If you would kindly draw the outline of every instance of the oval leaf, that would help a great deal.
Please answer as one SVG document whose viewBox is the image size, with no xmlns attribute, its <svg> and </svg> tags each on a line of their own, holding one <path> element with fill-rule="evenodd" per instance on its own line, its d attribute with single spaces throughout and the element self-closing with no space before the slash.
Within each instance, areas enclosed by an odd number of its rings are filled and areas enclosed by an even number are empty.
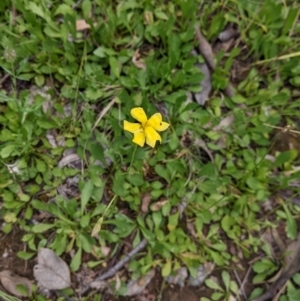
<svg viewBox="0 0 300 301">
<path fill-rule="evenodd" d="M 38 264 L 34 268 L 34 277 L 44 288 L 52 290 L 58 290 L 70 287 L 71 284 L 69 266 L 50 249 L 44 248 L 40 248 L 38 252 Z"/>
</svg>

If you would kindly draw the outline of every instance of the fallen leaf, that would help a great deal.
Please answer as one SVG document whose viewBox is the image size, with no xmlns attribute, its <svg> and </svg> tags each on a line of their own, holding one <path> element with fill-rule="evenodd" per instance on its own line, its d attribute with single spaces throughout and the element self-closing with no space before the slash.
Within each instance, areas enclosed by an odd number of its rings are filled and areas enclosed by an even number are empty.
<svg viewBox="0 0 300 301">
<path fill-rule="evenodd" d="M 236 301 L 236 298 L 232 295 L 231 294 L 228 300 L 229 301 Z"/>
<path fill-rule="evenodd" d="M 184 287 L 185 285 L 185 281 L 188 276 L 188 272 L 186 267 L 183 267 L 176 271 L 175 275 L 168 276 L 166 279 L 166 281 L 170 284 L 177 285 L 181 287 Z"/>
<path fill-rule="evenodd" d="M 68 265 L 50 249 L 46 248 L 40 248 L 38 252 L 38 264 L 34 266 L 34 276 L 37 281 L 45 288 L 52 290 L 58 290 L 70 287 L 71 283 L 70 276 L 70 271 Z"/>
<path fill-rule="evenodd" d="M 291 242 L 287 247 L 285 252 L 286 256 L 285 256 L 283 269 L 282 273 L 287 273 L 290 275 L 292 275 L 298 271 L 300 267 L 300 232 L 299 232 L 296 240 Z"/>
<path fill-rule="evenodd" d="M 211 73 L 206 63 L 196 63 L 194 67 L 198 68 L 203 75 L 204 77 L 200 82 L 199 80 L 199 84 L 201 88 L 200 92 L 197 92 L 193 93 L 193 95 L 198 104 L 203 106 L 208 99 L 211 91 L 212 89 L 212 80 Z M 194 56 L 198 56 L 198 52 L 194 50 L 190 53 Z"/>
<path fill-rule="evenodd" d="M 91 28 L 89 27 L 91 26 L 87 23 L 85 23 L 87 22 L 83 19 L 80 20 L 76 20 L 76 29 L 77 31 L 81 31 L 87 29 Z"/>
<path fill-rule="evenodd" d="M 150 192 L 146 192 L 143 196 L 142 199 L 142 203 L 141 208 L 142 212 L 148 213 L 147 212 L 149 211 L 149 207 L 151 200 L 151 196 Z"/>
<path fill-rule="evenodd" d="M 161 209 L 159 208 L 162 208 L 167 202 L 168 204 L 168 200 L 161 200 L 163 201 L 159 201 L 157 202 L 152 204 L 150 207 L 152 211 L 157 211 Z"/>
<path fill-rule="evenodd" d="M 137 49 L 134 54 L 132 58 L 132 61 L 135 66 L 140 69 L 146 70 L 146 66 L 143 59 L 140 59 L 140 56 L 139 49 Z"/>
<path fill-rule="evenodd" d="M 0 273 L 0 279 L 1 283 L 6 290 L 13 295 L 19 297 L 23 297 L 27 295 L 22 293 L 18 290 L 17 286 L 19 285 L 23 285 L 26 289 L 30 297 L 32 294 L 32 285 L 33 285 L 32 281 L 31 281 L 24 277 L 19 276 L 13 273 L 13 272 L 9 270 L 5 270 L 1 272 Z"/>
<path fill-rule="evenodd" d="M 207 262 L 200 266 L 197 270 L 196 277 L 194 277 L 190 276 L 188 282 L 189 285 L 194 286 L 200 286 L 204 281 L 212 272 L 213 271 L 215 266 L 213 263 Z"/>
<path fill-rule="evenodd" d="M 108 293 L 112 294 L 113 292 L 108 283 L 104 281 L 92 281 L 89 286 L 94 289 L 98 290 L 102 292 L 102 291 L 107 290 Z"/>
<path fill-rule="evenodd" d="M 115 276 L 115 282 L 116 280 L 115 285 L 115 291 L 118 291 L 121 287 L 121 280 L 118 274 L 118 272 Z"/>
<path fill-rule="evenodd" d="M 223 42 L 227 42 L 228 40 L 236 38 L 239 34 L 238 30 L 231 27 L 228 28 L 223 31 L 218 35 L 218 39 Z"/>
<path fill-rule="evenodd" d="M 227 129 L 231 126 L 235 119 L 234 115 L 229 115 L 225 117 L 224 117 L 220 122 L 218 125 L 213 128 L 213 131 L 218 131 L 222 130 Z"/>
<path fill-rule="evenodd" d="M 155 274 L 155 270 L 153 268 L 149 273 L 141 277 L 136 280 L 130 281 L 127 286 L 127 289 L 124 295 L 125 296 L 133 296 L 141 293 L 151 281 Z"/>
<path fill-rule="evenodd" d="M 62 158 L 58 163 L 58 167 L 61 168 L 62 168 L 68 165 L 73 162 L 81 160 L 80 159 L 80 158 L 77 154 L 73 153 L 74 154 L 70 154 Z"/>
<path fill-rule="evenodd" d="M 101 252 L 106 258 L 110 252 L 111 248 L 110 248 L 106 246 L 101 246 Z"/>
</svg>

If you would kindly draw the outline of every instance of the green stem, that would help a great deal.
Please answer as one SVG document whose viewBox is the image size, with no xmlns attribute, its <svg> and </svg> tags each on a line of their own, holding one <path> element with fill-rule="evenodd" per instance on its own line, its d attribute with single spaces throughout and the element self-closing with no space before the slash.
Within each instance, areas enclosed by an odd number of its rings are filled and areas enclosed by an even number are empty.
<svg viewBox="0 0 300 301">
<path fill-rule="evenodd" d="M 135 145 L 135 146 L 131 160 L 130 166 L 129 167 L 127 171 L 128 173 L 130 170 L 130 169 L 132 166 L 135 156 L 137 148 L 137 145 Z"/>
<path fill-rule="evenodd" d="M 12 80 L 14 91 L 13 95 L 16 100 L 17 97 L 17 82 L 15 72 L 15 68 L 14 63 L 11 63 L 12 75 Z"/>
<path fill-rule="evenodd" d="M 104 217 L 106 216 L 107 212 L 113 203 L 114 201 L 117 197 L 117 195 L 114 195 L 114 196 L 109 203 L 107 207 L 106 207 L 104 212 L 102 216 L 99 218 L 92 231 L 91 236 L 95 237 L 100 231 L 102 227 L 102 225 L 104 221 Z"/>
</svg>

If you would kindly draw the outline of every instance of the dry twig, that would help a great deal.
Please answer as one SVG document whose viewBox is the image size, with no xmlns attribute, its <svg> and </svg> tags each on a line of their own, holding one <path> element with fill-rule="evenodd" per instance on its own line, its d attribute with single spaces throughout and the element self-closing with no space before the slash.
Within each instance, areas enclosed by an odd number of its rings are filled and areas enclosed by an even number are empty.
<svg viewBox="0 0 300 301">
<path fill-rule="evenodd" d="M 148 241 L 144 238 L 141 242 L 122 259 L 115 265 L 113 267 L 103 274 L 95 278 L 92 282 L 99 281 L 103 281 L 108 279 L 115 275 L 126 263 L 130 261 L 130 259 L 134 256 L 145 247 L 148 243 Z M 89 286 L 87 286 L 83 288 L 81 292 L 81 295 L 85 294 L 89 289 Z"/>
</svg>

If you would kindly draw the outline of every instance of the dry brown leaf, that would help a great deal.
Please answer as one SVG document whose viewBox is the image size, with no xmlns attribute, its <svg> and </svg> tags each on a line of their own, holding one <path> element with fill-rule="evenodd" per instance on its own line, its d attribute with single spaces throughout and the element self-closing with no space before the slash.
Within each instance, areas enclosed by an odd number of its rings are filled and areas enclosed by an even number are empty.
<svg viewBox="0 0 300 301">
<path fill-rule="evenodd" d="M 237 29 L 230 27 L 226 29 L 220 33 L 218 37 L 220 41 L 225 42 L 235 38 L 239 35 L 239 33 Z"/>
<path fill-rule="evenodd" d="M 0 273 L 0 280 L 4 288 L 10 293 L 15 296 L 20 297 L 24 297 L 24 293 L 23 295 L 17 288 L 18 285 L 24 285 L 27 290 L 29 296 L 31 296 L 32 292 L 32 285 L 33 285 L 32 281 L 31 281 L 24 277 L 19 276 L 13 273 L 13 272 L 9 270 L 5 270 L 1 272 Z"/>
<path fill-rule="evenodd" d="M 159 208 L 162 208 L 167 202 L 168 204 L 168 200 L 164 199 L 166 200 L 162 200 L 152 204 L 150 207 L 150 209 L 153 211 L 157 211 L 161 209 Z"/>
<path fill-rule="evenodd" d="M 52 290 L 57 290 L 66 288 L 71 286 L 70 271 L 68 265 L 50 249 L 46 248 L 40 248 L 38 252 L 38 264 L 34 266 L 34 276 L 39 283 L 41 285 L 45 288 Z"/>
<path fill-rule="evenodd" d="M 146 66 L 143 59 L 140 59 L 140 55 L 139 50 L 138 48 L 134 53 L 133 58 L 132 56 L 132 61 L 135 66 L 140 69 L 146 70 Z"/>
<path fill-rule="evenodd" d="M 118 274 L 118 272 L 115 276 L 115 291 L 118 291 L 121 287 L 121 280 Z"/>
<path fill-rule="evenodd" d="M 111 248 L 110 248 L 106 246 L 101 246 L 101 252 L 106 258 L 110 252 Z"/>
<path fill-rule="evenodd" d="M 149 211 L 149 207 L 151 200 L 151 196 L 150 192 L 146 192 L 143 196 L 142 199 L 142 203 L 141 208 L 142 212 L 147 213 Z"/>
<path fill-rule="evenodd" d="M 284 262 L 284 265 L 282 273 L 293 273 L 297 272 L 300 268 L 300 233 L 299 231 L 296 241 L 291 242 L 286 249 L 285 253 L 286 255 Z"/>
<path fill-rule="evenodd" d="M 221 131 L 221 130 L 229 128 L 235 120 L 235 118 L 233 114 L 231 115 L 229 115 L 222 119 L 218 125 L 213 128 L 213 131 Z"/>
<path fill-rule="evenodd" d="M 74 154 L 70 154 L 62 158 L 58 163 L 58 167 L 61 168 L 62 168 L 73 162 L 81 160 L 79 156 L 77 154 L 73 153 Z"/>
<path fill-rule="evenodd" d="M 186 267 L 183 267 L 176 271 L 174 275 L 169 275 L 171 276 L 166 277 L 166 281 L 170 284 L 177 285 L 181 287 L 183 287 L 185 286 L 185 282 L 188 276 L 188 272 Z"/>
<path fill-rule="evenodd" d="M 197 273 L 195 277 L 190 276 L 188 280 L 188 284 L 192 286 L 200 286 L 204 281 L 212 272 L 214 270 L 215 264 L 213 263 L 207 262 L 202 265 L 197 269 Z"/>
<path fill-rule="evenodd" d="M 99 290 L 101 292 L 105 291 L 109 294 L 113 294 L 113 292 L 109 284 L 105 281 L 92 281 L 89 286 L 94 289 Z"/>
<path fill-rule="evenodd" d="M 143 276 L 136 280 L 132 281 L 129 282 L 127 286 L 127 290 L 125 294 L 123 295 L 128 296 L 133 296 L 141 293 L 151 281 L 155 274 L 155 270 L 153 268 L 149 273 Z"/>
<path fill-rule="evenodd" d="M 81 31 L 87 29 L 91 28 L 89 27 L 91 26 L 87 23 L 85 23 L 87 22 L 83 19 L 80 20 L 76 20 L 76 29 L 77 31 Z"/>
</svg>

